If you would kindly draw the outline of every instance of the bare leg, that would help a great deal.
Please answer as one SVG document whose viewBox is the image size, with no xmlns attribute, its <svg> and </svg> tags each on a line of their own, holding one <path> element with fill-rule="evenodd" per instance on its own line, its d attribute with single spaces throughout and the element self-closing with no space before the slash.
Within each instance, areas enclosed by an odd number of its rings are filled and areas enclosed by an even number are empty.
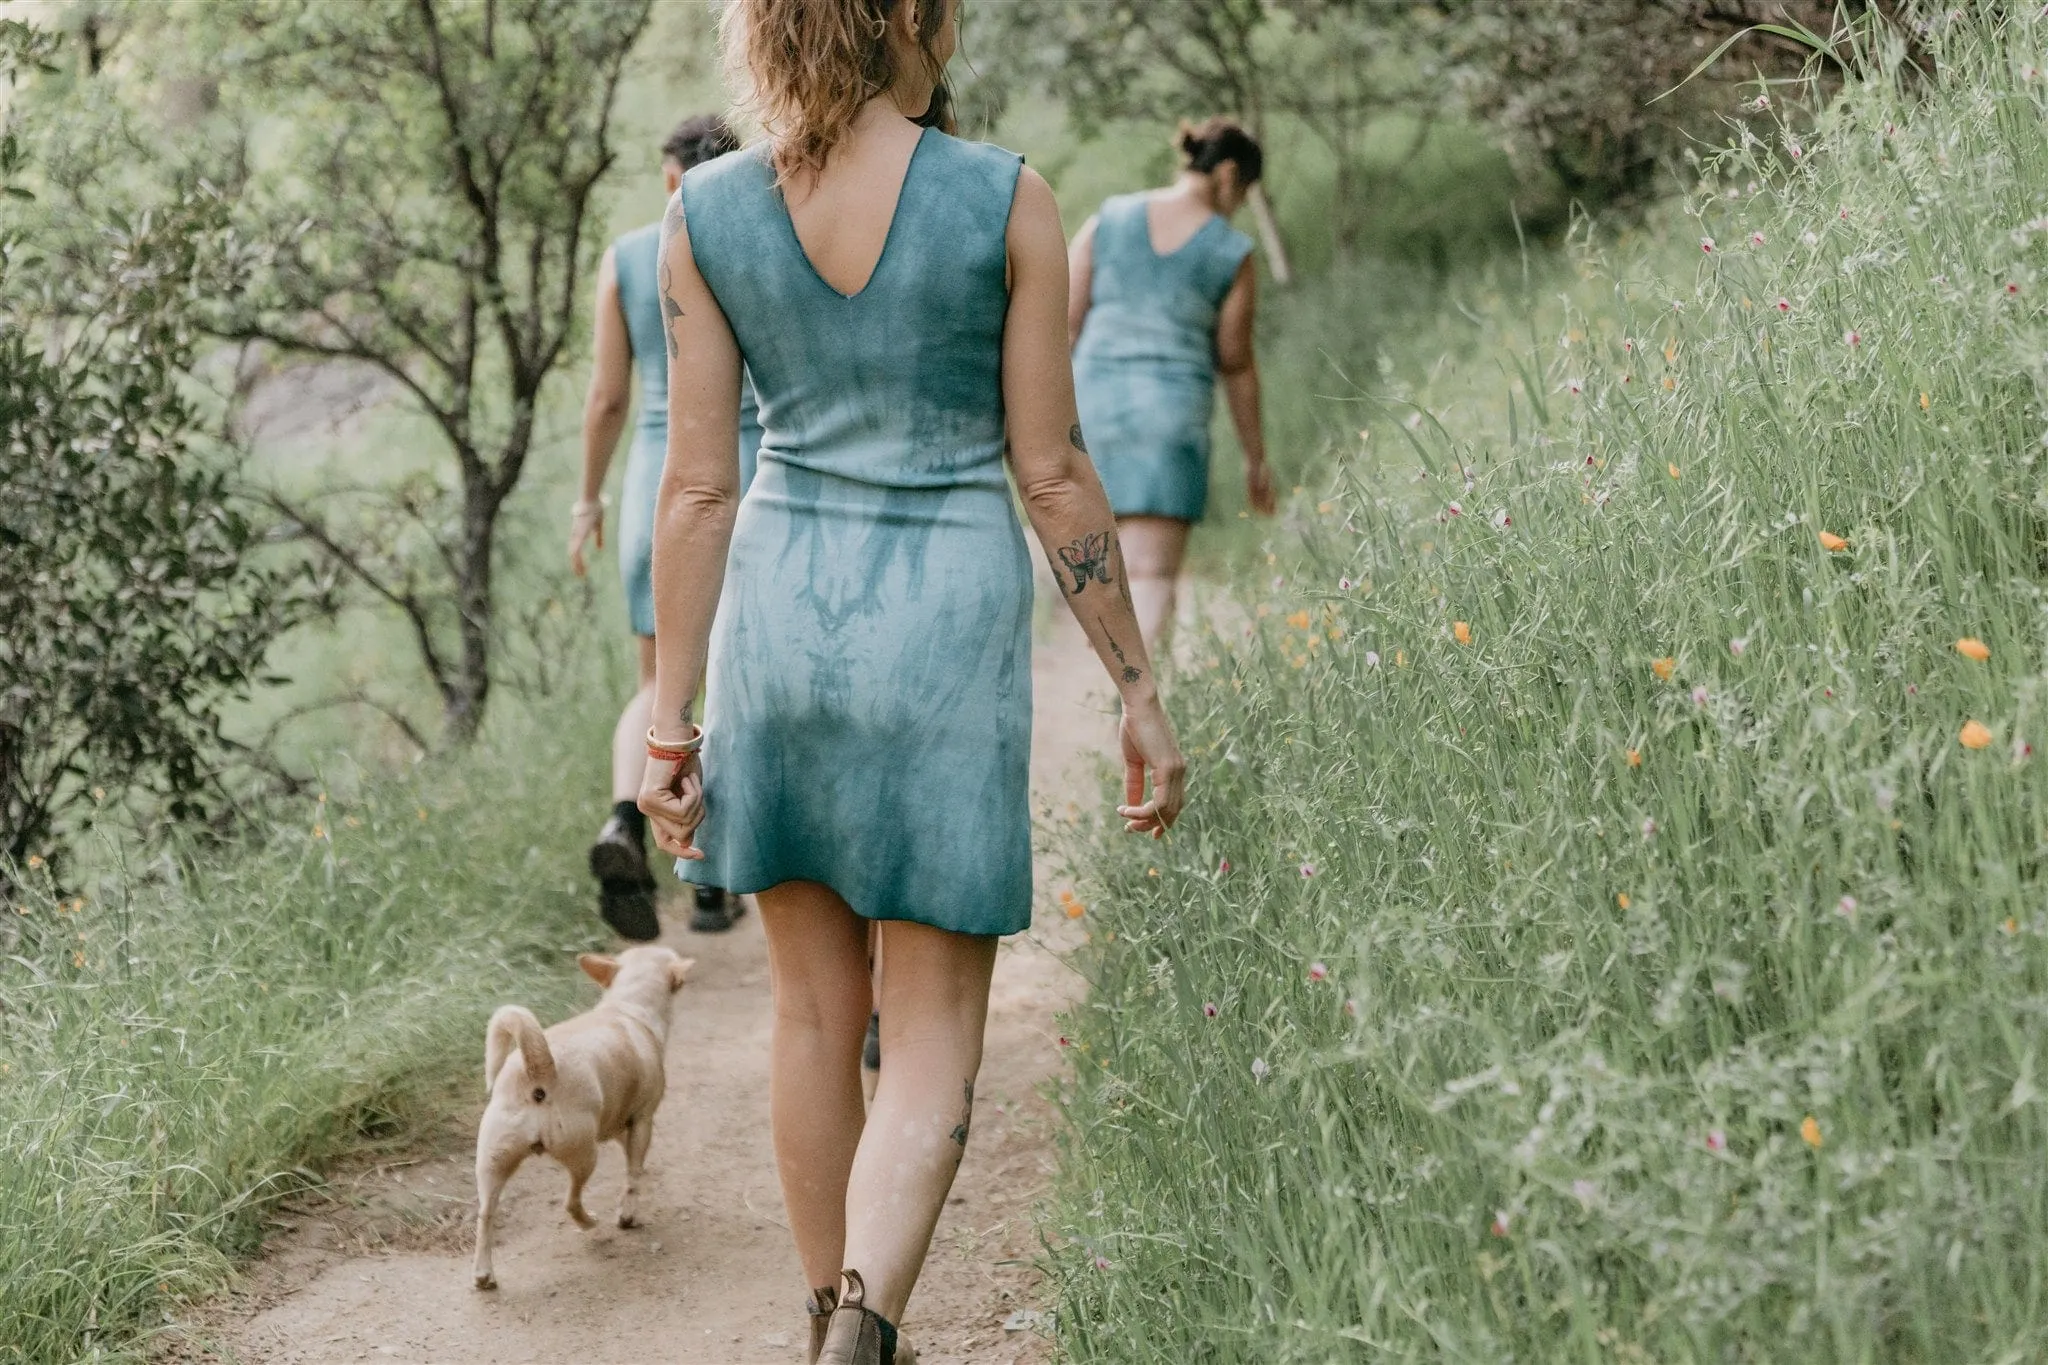
<svg viewBox="0 0 2048 1365">
<path fill-rule="evenodd" d="M 1118 534 L 1125 562 L 1132 601 L 1142 635 L 1155 662 L 1165 656 L 1170 643 L 1176 600 L 1176 583 L 1184 561 L 1191 527 L 1186 521 L 1154 516 L 1131 516 L 1118 520 Z"/>
<path fill-rule="evenodd" d="M 787 1212 L 808 1287 L 836 1284 L 844 1260 L 848 1176 L 865 1123 L 859 1060 L 872 1001 L 868 970 L 868 927 L 835 892 L 817 883 L 791 882 L 763 891 L 757 898 L 768 945 L 775 1014 L 771 1079 L 772 1134 Z"/>
<path fill-rule="evenodd" d="M 612 797 L 614 801 L 629 801 L 637 798 L 646 764 L 645 738 L 651 723 L 655 661 L 654 639 L 636 636 L 639 668 L 639 688 L 623 709 L 615 728 L 612 747 Z"/>
<path fill-rule="evenodd" d="M 492 1259 L 495 1216 L 503 1189 L 524 1159 L 524 1152 L 516 1147 L 509 1151 L 487 1151 L 479 1148 L 476 1165 L 478 1207 L 474 1268 L 474 1285 L 481 1290 L 497 1288 Z"/>
<path fill-rule="evenodd" d="M 645 1171 L 645 1162 L 652 1138 L 653 1116 L 651 1112 L 630 1121 L 621 1144 L 626 1156 L 626 1176 L 617 1213 L 617 1223 L 620 1228 L 637 1227 L 637 1199 L 639 1182 Z"/>
<path fill-rule="evenodd" d="M 881 924 L 884 949 L 880 1001 L 885 1066 L 852 1169 L 847 1193 L 845 1265 L 862 1273 L 870 1307 L 892 1321 L 900 1321 L 924 1261 L 935 1226 L 965 1150 L 971 1121 L 973 1087 L 981 1059 L 997 939 L 957 934 L 905 921 Z"/>
</svg>

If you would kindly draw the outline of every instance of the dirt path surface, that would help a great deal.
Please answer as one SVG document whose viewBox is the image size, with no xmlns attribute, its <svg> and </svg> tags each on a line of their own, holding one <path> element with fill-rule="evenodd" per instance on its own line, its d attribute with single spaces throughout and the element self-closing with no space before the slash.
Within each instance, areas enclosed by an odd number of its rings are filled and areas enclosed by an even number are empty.
<svg viewBox="0 0 2048 1365">
<path fill-rule="evenodd" d="M 470 1287 L 473 1129 L 453 1129 L 436 1155 L 338 1180 L 319 1203 L 290 1212 L 240 1286 L 165 1340 L 164 1359 L 288 1365 L 395 1361 L 468 1365 L 652 1363 L 730 1365 L 801 1360 L 803 1280 L 785 1226 L 768 1137 L 767 1078 L 770 1007 L 759 915 L 750 914 L 728 935 L 693 935 L 674 922 L 665 940 L 699 963 L 678 1006 L 669 1053 L 670 1091 L 657 1123 L 640 1228 L 579 1231 L 559 1208 L 567 1178 L 551 1161 L 528 1162 L 508 1189 L 495 1258 L 501 1289 L 485 1294 Z M 1044 1341 L 1021 1325 L 1034 1307 L 1036 1238 L 1031 1217 L 1051 1175 L 1053 1112 L 1037 1091 L 1058 1066 L 1055 1015 L 1073 998 L 1078 982 L 1059 954 L 1077 935 L 1055 905 L 1058 868 L 1041 856 L 1037 929 L 1004 945 L 998 959 L 973 1138 L 904 1329 L 929 1365 L 1043 1360 Z M 1044 631 L 1035 655 L 1034 800 L 1042 810 L 1093 800 L 1092 764 L 1110 740 L 1101 671 L 1064 611 Z M 606 1145 L 588 1201 L 600 1213 L 614 1200 L 624 1164 L 616 1145 Z"/>
</svg>

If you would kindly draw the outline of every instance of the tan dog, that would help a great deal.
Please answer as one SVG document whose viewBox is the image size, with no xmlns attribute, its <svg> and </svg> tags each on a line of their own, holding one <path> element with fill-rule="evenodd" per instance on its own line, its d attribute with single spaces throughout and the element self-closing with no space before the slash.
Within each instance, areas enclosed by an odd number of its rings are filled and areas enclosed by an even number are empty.
<svg viewBox="0 0 2048 1365">
<path fill-rule="evenodd" d="M 480 1125 L 476 1156 L 479 1207 L 474 1275 L 479 1290 L 497 1287 L 492 1265 L 493 1221 L 504 1186 L 528 1156 L 546 1154 L 562 1164 L 571 1175 L 565 1210 L 584 1229 L 596 1225 L 581 1203 L 583 1188 L 595 1169 L 598 1143 L 615 1139 L 624 1147 L 628 1170 L 616 1217 L 621 1228 L 635 1225 L 637 1185 L 651 1140 L 653 1118 L 665 1092 L 665 1049 L 673 1000 L 694 963 L 661 946 L 640 946 L 613 958 L 589 954 L 579 957 L 581 969 L 606 990 L 596 1007 L 543 1031 L 535 1016 L 522 1006 L 503 1006 L 490 1017 L 486 1041 L 486 1078 L 493 1091 Z"/>
</svg>

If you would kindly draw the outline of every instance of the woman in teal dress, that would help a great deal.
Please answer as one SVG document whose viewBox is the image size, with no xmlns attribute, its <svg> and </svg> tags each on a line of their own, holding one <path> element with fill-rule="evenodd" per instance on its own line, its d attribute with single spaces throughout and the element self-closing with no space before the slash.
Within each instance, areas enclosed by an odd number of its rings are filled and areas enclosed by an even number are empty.
<svg viewBox="0 0 2048 1365">
<path fill-rule="evenodd" d="M 590 867 L 599 884 L 599 909 L 607 924 L 627 938 L 646 940 L 660 935 L 654 883 L 645 848 L 645 822 L 636 802 L 644 761 L 643 738 L 651 718 L 654 672 L 654 620 L 650 576 L 654 509 L 666 447 L 668 376 L 656 275 L 659 223 L 628 232 L 613 243 L 601 259 L 593 331 L 593 369 L 584 412 L 581 492 L 572 507 L 569 553 L 572 570 L 579 578 L 587 572 L 585 546 L 593 540 L 603 549 L 605 507 L 602 490 L 631 406 L 634 374 L 639 376 L 640 408 L 621 485 L 618 548 L 630 626 L 638 647 L 639 685 L 615 725 L 612 749 L 612 808 L 589 852 Z M 737 141 L 722 116 L 707 114 L 684 119 L 661 145 L 663 178 L 671 196 L 688 168 L 737 149 Z M 690 927 L 703 933 L 725 930 L 740 911 L 740 902 L 716 886 L 698 887 Z M 739 446 L 743 485 L 750 479 L 760 434 L 751 390 L 742 388 Z"/>
<path fill-rule="evenodd" d="M 885 1365 L 968 1136 L 997 937 L 1027 928 L 1032 904 L 1029 801 L 1032 580 L 1004 459 L 1062 589 L 1122 696 L 1127 828 L 1161 836 L 1181 809 L 1184 771 L 1128 598 L 1114 518 L 1080 440 L 1065 333 L 1066 245 L 1050 189 L 1013 154 L 943 132 L 943 68 L 956 43 L 955 0 L 734 0 L 725 24 L 769 139 L 686 175 L 665 228 L 662 283 L 671 344 L 669 447 L 656 523 L 657 685 L 642 806 L 689 878 L 758 893 L 776 999 L 770 1112 L 787 1213 L 811 1292 L 815 1359 Z M 733 389 L 744 363 L 758 392 L 763 436 L 753 489 L 739 500 Z M 865 1024 L 879 1000 L 884 1065 L 866 1117 L 858 1071 Z M 692 725 L 691 702 L 708 665 L 704 728 Z M 868 976 L 868 925 L 880 934 L 878 986 Z"/>
<path fill-rule="evenodd" d="M 1191 528 L 1205 513 L 1209 486 L 1210 426 L 1216 377 L 1220 374 L 1244 454 L 1248 502 L 1262 516 L 1273 511 L 1273 493 L 1261 430 L 1259 380 L 1253 341 L 1255 289 L 1251 239 L 1228 225 L 1262 172 L 1262 151 L 1247 131 L 1225 119 L 1180 132 L 1181 169 L 1173 184 L 1161 190 L 1112 197 L 1084 226 L 1071 247 L 1069 322 L 1081 425 L 1117 517 L 1141 628 L 1155 652 L 1163 651 L 1173 617 L 1176 586 Z"/>
</svg>

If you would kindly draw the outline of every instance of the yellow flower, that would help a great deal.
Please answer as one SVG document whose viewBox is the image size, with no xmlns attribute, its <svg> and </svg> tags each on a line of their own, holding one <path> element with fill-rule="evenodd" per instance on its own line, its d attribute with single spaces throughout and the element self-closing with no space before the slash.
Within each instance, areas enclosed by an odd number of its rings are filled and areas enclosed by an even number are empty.
<svg viewBox="0 0 2048 1365">
<path fill-rule="evenodd" d="M 1461 620 L 1453 623 L 1453 634 L 1458 643 L 1462 645 L 1468 645 L 1471 641 L 1472 635 L 1469 623 Z"/>
<path fill-rule="evenodd" d="M 39 869 L 43 866 L 45 861 L 43 857 L 39 855 L 31 854 L 27 861 L 27 867 L 31 870 Z"/>
<path fill-rule="evenodd" d="M 1070 919 L 1077 919 L 1083 917 L 1086 912 L 1086 907 L 1082 902 L 1069 896 L 1065 902 L 1065 916 Z"/>
<path fill-rule="evenodd" d="M 1848 548 L 1848 542 L 1843 538 L 1829 532 L 1822 531 L 1818 533 L 1818 541 L 1824 549 L 1830 552 L 1838 552 Z"/>
<path fill-rule="evenodd" d="M 428 811 L 423 807 L 416 808 L 416 816 L 419 821 L 424 822 L 428 819 Z"/>
<path fill-rule="evenodd" d="M 1956 640 L 1954 647 L 1957 652 L 1965 657 L 1978 662 L 1989 661 L 1990 649 L 1980 640 L 1973 637 L 1966 637 Z"/>
<path fill-rule="evenodd" d="M 1405 668 L 1407 664 L 1407 659 L 1404 650 L 1397 650 L 1396 655 L 1396 666 Z"/>
<path fill-rule="evenodd" d="M 1640 768 L 1642 759 L 1639 750 L 1632 748 L 1626 750 L 1626 760 L 1629 768 Z"/>
<path fill-rule="evenodd" d="M 100 786 L 96 786 L 91 789 L 92 799 L 96 802 L 103 802 L 106 794 L 104 788 Z"/>
<path fill-rule="evenodd" d="M 86 964 L 86 957 L 82 950 L 74 950 L 72 954 L 72 963 L 74 968 L 83 968 Z"/>
<path fill-rule="evenodd" d="M 1679 479 L 1681 476 L 1680 468 L 1674 463 L 1667 463 L 1667 470 L 1669 477 L 1675 480 Z"/>
<path fill-rule="evenodd" d="M 1923 412 L 1928 411 L 1931 405 L 1931 399 L 1930 394 L 1926 391 L 1922 391 L 1919 398 L 1919 403 L 1920 407 Z"/>
<path fill-rule="evenodd" d="M 1818 1149 L 1824 1144 L 1820 1126 L 1814 1116 L 1808 1115 L 1803 1120 L 1800 1126 L 1800 1135 L 1803 1141 L 1811 1147 Z"/>
<path fill-rule="evenodd" d="M 1301 630 L 1308 629 L 1312 621 L 1309 612 L 1305 610 L 1300 610 L 1288 616 L 1285 620 L 1290 627 Z"/>
<path fill-rule="evenodd" d="M 1617 893 L 1616 900 L 1618 907 L 1624 910 L 1631 908 L 1631 899 L 1629 895 L 1625 893 Z"/>
<path fill-rule="evenodd" d="M 327 836 L 327 832 L 323 824 L 316 824 L 312 828 L 311 833 L 311 837 L 316 840 L 324 840 Z"/>
<path fill-rule="evenodd" d="M 1993 741 L 1992 732 L 1976 719 L 1970 719 L 1964 724 L 1959 733 L 1958 740 L 1964 747 L 1975 750 L 1987 748 Z"/>
<path fill-rule="evenodd" d="M 1663 353 L 1667 363 L 1675 363 L 1678 353 L 1678 346 L 1675 339 L 1668 341 Z"/>
<path fill-rule="evenodd" d="M 2019 927 L 2017 919 L 2009 916 L 2002 924 L 2003 931 L 2009 936 L 2016 935 L 2018 931 Z"/>
<path fill-rule="evenodd" d="M 1676 662 L 1675 657 L 1665 656 L 1652 661 L 1651 666 L 1653 672 L 1660 681 L 1669 681 L 1672 677 L 1675 670 Z"/>
<path fill-rule="evenodd" d="M 1669 392 L 1675 392 L 1678 383 L 1674 377 L 1667 375 L 1661 381 L 1663 389 Z"/>
</svg>

